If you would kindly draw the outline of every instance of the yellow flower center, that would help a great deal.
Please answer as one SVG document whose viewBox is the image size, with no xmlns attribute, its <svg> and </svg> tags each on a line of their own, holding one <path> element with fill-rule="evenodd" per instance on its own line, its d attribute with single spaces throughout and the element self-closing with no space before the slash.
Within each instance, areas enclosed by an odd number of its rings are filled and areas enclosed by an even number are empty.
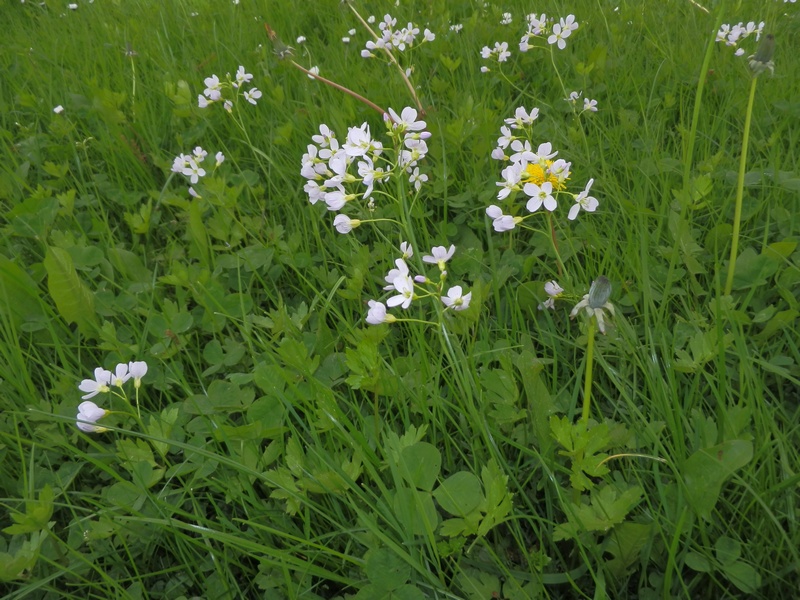
<svg viewBox="0 0 800 600">
<path fill-rule="evenodd" d="M 549 181 L 552 184 L 553 190 L 559 191 L 566 188 L 565 183 L 559 180 L 557 176 L 548 172 L 538 163 L 532 163 L 526 167 L 522 177 L 522 183 L 533 183 L 540 186 L 545 182 Z M 553 160 L 546 160 L 545 163 L 548 168 L 553 164 Z"/>
</svg>

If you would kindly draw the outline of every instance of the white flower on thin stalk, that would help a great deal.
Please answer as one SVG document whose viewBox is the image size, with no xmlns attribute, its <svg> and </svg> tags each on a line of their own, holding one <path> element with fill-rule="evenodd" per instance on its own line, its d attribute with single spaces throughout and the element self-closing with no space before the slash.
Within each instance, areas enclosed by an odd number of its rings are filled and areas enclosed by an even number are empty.
<svg viewBox="0 0 800 600">
<path fill-rule="evenodd" d="M 538 310 L 553 309 L 554 311 L 555 305 L 555 300 L 565 291 L 554 279 L 545 283 L 544 288 L 549 297 L 546 301 L 538 305 Z"/>
<path fill-rule="evenodd" d="M 385 278 L 386 282 L 390 284 L 382 288 L 386 291 L 392 291 L 396 289 L 394 286 L 394 281 L 401 276 L 409 276 L 409 269 L 404 259 L 396 259 L 395 262 L 396 268 L 391 269 Z M 413 252 L 408 256 L 410 257 Z"/>
<path fill-rule="evenodd" d="M 471 299 L 472 293 L 470 292 L 465 295 L 463 294 L 461 286 L 454 286 L 448 290 L 447 296 L 442 296 L 441 299 L 446 307 L 456 311 L 466 310 L 469 306 Z"/>
<path fill-rule="evenodd" d="M 86 400 L 95 396 L 100 393 L 105 393 L 110 391 L 109 383 L 111 383 L 112 375 L 111 371 L 99 367 L 94 370 L 95 380 L 87 379 L 82 380 L 78 387 L 80 391 L 87 393 L 81 398 Z"/>
<path fill-rule="evenodd" d="M 524 220 L 520 217 L 515 217 L 503 214 L 501 208 L 495 205 L 490 205 L 486 210 L 486 214 L 493 219 L 493 227 L 496 232 L 503 232 L 513 230 L 520 221 Z"/>
<path fill-rule="evenodd" d="M 547 210 L 551 212 L 557 208 L 557 202 L 552 194 L 553 190 L 552 183 L 548 181 L 539 185 L 532 183 L 526 183 L 523 189 L 524 193 L 531 197 L 526 206 L 527 210 L 532 213 L 537 211 L 542 205 Z"/>
<path fill-rule="evenodd" d="M 495 183 L 497 186 L 502 188 L 498 193 L 497 200 L 502 200 L 509 196 L 512 191 L 518 191 L 520 188 L 519 184 L 520 184 L 524 166 L 522 163 L 512 163 L 501 172 L 504 181 Z"/>
<path fill-rule="evenodd" d="M 116 367 L 111 379 L 110 384 L 121 388 L 123 385 L 131 376 L 129 372 L 129 365 L 125 363 L 119 363 Z"/>
<path fill-rule="evenodd" d="M 405 260 L 409 258 L 413 257 L 414 252 L 412 247 L 409 242 L 405 241 L 400 244 L 400 248 L 402 255 L 402 259 Z"/>
<path fill-rule="evenodd" d="M 568 220 L 574 220 L 582 208 L 585 212 L 594 212 L 600 204 L 597 199 L 588 195 L 594 179 L 590 179 L 587 184 L 584 190 L 575 197 L 575 204 L 570 209 L 568 216 Z"/>
<path fill-rule="evenodd" d="M 423 131 L 426 127 L 426 122 L 421 120 L 417 121 L 418 111 L 412 107 L 405 107 L 399 115 L 391 108 L 388 109 L 388 116 L 392 122 L 392 129 L 403 131 Z M 388 118 L 384 113 L 384 121 Z"/>
<path fill-rule="evenodd" d="M 401 274 L 396 277 L 392 283 L 397 295 L 389 298 L 386 302 L 388 307 L 400 306 L 404 309 L 409 308 L 414 296 L 414 280 L 407 274 Z"/>
<path fill-rule="evenodd" d="M 524 107 L 520 106 L 515 109 L 514 117 L 505 119 L 504 122 L 508 125 L 510 125 L 512 129 L 520 129 L 532 125 L 539 115 L 539 108 L 534 108 L 529 112 L 526 111 Z"/>
<path fill-rule="evenodd" d="M 134 386 L 137 390 L 141 385 L 141 380 L 148 371 L 148 364 L 144 361 L 131 361 L 128 366 L 129 368 L 129 374 L 134 380 Z"/>
<path fill-rule="evenodd" d="M 566 46 L 566 40 L 570 35 L 573 29 L 566 28 L 560 23 L 554 23 L 552 29 L 552 33 L 548 38 L 547 42 L 551 45 L 557 45 L 559 49 L 563 50 Z"/>
<path fill-rule="evenodd" d="M 597 106 L 597 99 L 592 99 L 584 98 L 584 102 L 583 111 L 596 112 L 598 111 Z"/>
<path fill-rule="evenodd" d="M 97 433 L 107 431 L 107 428 L 95 425 L 98 420 L 107 415 L 109 411 L 102 409 L 93 402 L 89 401 L 85 401 L 80 404 L 78 408 L 78 413 L 76 419 L 76 426 L 82 431 L 89 433 Z"/>
<path fill-rule="evenodd" d="M 448 249 L 443 246 L 436 246 L 431 249 L 431 255 L 426 255 L 422 257 L 423 262 L 430 264 L 436 264 L 443 273 L 445 270 L 445 264 L 454 254 L 456 247 L 452 244 Z"/>
<path fill-rule="evenodd" d="M 247 101 L 255 106 L 257 104 L 257 100 L 262 97 L 262 92 L 256 88 L 252 88 L 250 91 L 244 92 L 244 96 Z"/>
<path fill-rule="evenodd" d="M 240 65 L 237 70 L 235 82 L 232 84 L 234 88 L 238 88 L 244 84 L 249 82 L 253 79 L 253 75 L 246 72 L 244 66 Z"/>
<path fill-rule="evenodd" d="M 368 314 L 366 320 L 368 324 L 377 325 L 384 323 L 391 323 L 397 320 L 393 315 L 387 313 L 387 307 L 382 303 L 371 299 L 368 304 L 369 308 Z"/>
<path fill-rule="evenodd" d="M 206 89 L 204 89 L 204 94 L 208 99 L 212 101 L 216 101 L 221 99 L 221 84 L 219 79 L 216 75 L 212 74 L 212 76 L 205 78 L 204 82 L 206 86 Z"/>
<path fill-rule="evenodd" d="M 357 219 L 352 219 L 346 215 L 340 214 L 335 217 L 334 222 L 334 226 L 340 234 L 346 234 L 350 232 L 361 224 L 361 221 Z"/>
<path fill-rule="evenodd" d="M 413 172 L 410 173 L 409 177 L 409 181 L 414 187 L 417 192 L 421 189 L 422 184 L 428 181 L 428 176 L 425 174 L 419 174 L 419 167 L 414 167 Z"/>
</svg>

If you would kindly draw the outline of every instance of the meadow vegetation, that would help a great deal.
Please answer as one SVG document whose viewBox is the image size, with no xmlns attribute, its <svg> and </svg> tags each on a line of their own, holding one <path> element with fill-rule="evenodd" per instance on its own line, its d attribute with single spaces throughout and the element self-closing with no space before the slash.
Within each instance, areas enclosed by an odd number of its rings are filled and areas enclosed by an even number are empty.
<svg viewBox="0 0 800 600">
<path fill-rule="evenodd" d="M 396 3 L 172 1 L 8 2 L 0 10 L 4 30 L 0 48 L 0 593 L 4 598 L 236 598 L 369 600 L 595 598 L 788 598 L 800 588 L 800 247 L 799 5 L 791 1 L 652 1 L 494 2 L 423 0 Z"/>
</svg>

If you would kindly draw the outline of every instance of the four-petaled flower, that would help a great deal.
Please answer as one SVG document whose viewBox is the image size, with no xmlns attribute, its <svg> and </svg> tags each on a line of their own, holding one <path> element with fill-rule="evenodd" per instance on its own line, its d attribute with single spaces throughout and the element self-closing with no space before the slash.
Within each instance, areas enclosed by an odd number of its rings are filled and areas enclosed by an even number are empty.
<svg viewBox="0 0 800 600">
<path fill-rule="evenodd" d="M 451 245 L 448 250 L 443 246 L 437 246 L 432 248 L 431 255 L 426 255 L 422 257 L 423 262 L 431 264 L 437 264 L 440 270 L 441 271 L 445 271 L 445 264 L 453 255 L 455 251 L 455 246 Z"/>
<path fill-rule="evenodd" d="M 447 308 L 451 308 L 456 311 L 466 310 L 469 306 L 472 294 L 472 291 L 463 296 L 462 287 L 460 286 L 454 286 L 448 290 L 447 296 L 442 296 L 441 299 Z"/>
</svg>

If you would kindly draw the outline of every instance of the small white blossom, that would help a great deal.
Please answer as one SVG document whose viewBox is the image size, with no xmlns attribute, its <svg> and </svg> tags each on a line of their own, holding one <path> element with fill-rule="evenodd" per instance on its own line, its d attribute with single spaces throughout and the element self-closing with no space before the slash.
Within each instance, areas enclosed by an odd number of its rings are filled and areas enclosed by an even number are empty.
<svg viewBox="0 0 800 600">
<path fill-rule="evenodd" d="M 466 310 L 469 306 L 472 293 L 470 292 L 465 295 L 463 295 L 461 286 L 454 286 L 448 290 L 447 296 L 442 296 L 441 299 L 447 308 L 451 308 L 456 311 Z"/>
</svg>

